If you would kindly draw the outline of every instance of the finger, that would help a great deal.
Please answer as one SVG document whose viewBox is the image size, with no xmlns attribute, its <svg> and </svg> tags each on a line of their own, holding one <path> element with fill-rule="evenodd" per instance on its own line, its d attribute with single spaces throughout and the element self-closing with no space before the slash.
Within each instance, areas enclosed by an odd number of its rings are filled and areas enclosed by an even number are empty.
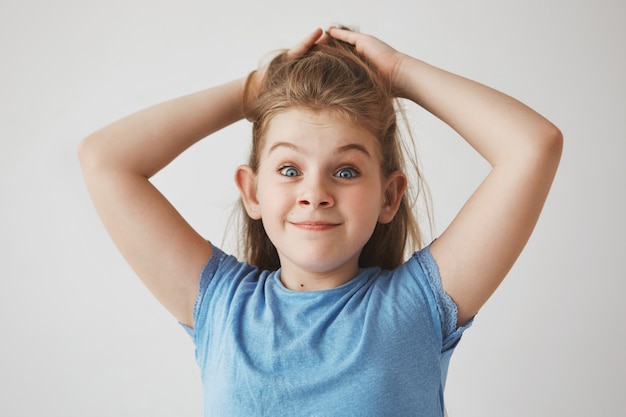
<svg viewBox="0 0 626 417">
<path fill-rule="evenodd" d="M 293 58 L 305 54 L 322 36 L 324 32 L 321 28 L 317 28 L 315 31 L 310 34 L 297 44 L 287 51 L 287 56 Z"/>
<path fill-rule="evenodd" d="M 317 45 L 324 45 L 328 44 L 328 40 L 331 38 L 333 38 L 325 31 L 324 31 L 320 38 L 314 43 Z"/>
<path fill-rule="evenodd" d="M 345 42 L 354 45 L 356 44 L 357 40 L 358 33 L 353 31 L 332 26 L 328 29 L 327 33 L 334 38 Z"/>
</svg>

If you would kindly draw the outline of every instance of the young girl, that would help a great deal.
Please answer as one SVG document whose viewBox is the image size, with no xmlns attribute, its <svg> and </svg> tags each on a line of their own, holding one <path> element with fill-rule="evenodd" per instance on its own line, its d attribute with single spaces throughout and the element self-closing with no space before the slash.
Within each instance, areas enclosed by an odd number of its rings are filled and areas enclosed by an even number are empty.
<svg viewBox="0 0 626 417">
<path fill-rule="evenodd" d="M 161 303 L 184 325 L 193 338 L 202 377 L 206 416 L 440 416 L 444 414 L 443 393 L 448 361 L 463 332 L 515 262 L 536 223 L 558 165 L 562 143 L 561 133 L 553 124 L 523 104 L 495 90 L 437 68 L 393 49 L 375 37 L 331 27 L 326 34 L 319 30 L 251 76 L 151 107 L 110 125 L 83 140 L 78 150 L 86 182 L 97 211 L 124 257 Z M 148 179 L 195 142 L 244 117 L 253 122 L 253 144 L 249 163 L 237 169 L 235 176 L 246 215 L 243 237 L 246 262 L 241 262 L 206 241 L 188 225 Z M 420 238 L 408 196 L 394 103 L 396 97 L 414 101 L 452 127 L 491 164 L 492 170 L 444 232 L 433 243 L 404 259 L 406 245 L 420 245 Z"/>
</svg>

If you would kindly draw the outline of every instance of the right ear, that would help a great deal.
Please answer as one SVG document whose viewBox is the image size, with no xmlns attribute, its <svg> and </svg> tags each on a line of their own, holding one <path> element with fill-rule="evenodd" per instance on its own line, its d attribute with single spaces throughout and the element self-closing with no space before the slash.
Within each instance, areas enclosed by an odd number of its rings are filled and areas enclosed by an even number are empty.
<svg viewBox="0 0 626 417">
<path fill-rule="evenodd" d="M 253 170 L 249 165 L 242 165 L 237 168 L 235 175 L 235 181 L 240 193 L 244 206 L 249 217 L 255 220 L 261 219 L 261 213 L 259 204 L 256 193 L 256 175 Z"/>
</svg>

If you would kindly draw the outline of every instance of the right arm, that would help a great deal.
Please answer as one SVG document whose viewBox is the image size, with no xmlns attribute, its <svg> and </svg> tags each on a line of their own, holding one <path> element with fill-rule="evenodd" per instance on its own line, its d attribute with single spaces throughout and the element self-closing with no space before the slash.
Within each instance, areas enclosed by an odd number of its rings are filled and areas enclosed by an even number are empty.
<svg viewBox="0 0 626 417">
<path fill-rule="evenodd" d="M 214 132 L 241 119 L 244 78 L 162 103 L 140 111 L 99 130 L 82 140 L 78 148 L 78 154 L 87 188 L 97 212 L 114 242 L 130 266 L 159 301 L 183 324 L 193 326 L 193 308 L 198 292 L 198 283 L 201 270 L 212 254 L 212 246 L 190 226 L 167 200 L 148 180 L 190 146 Z"/>
<path fill-rule="evenodd" d="M 225 84 L 165 102 L 140 111 L 116 122 L 90 135 L 79 144 L 78 153 L 86 184 L 95 207 L 112 239 L 128 263 L 161 304 L 183 324 L 193 326 L 193 309 L 198 293 L 198 284 L 201 271 L 212 254 L 212 246 L 190 226 L 160 192 L 148 180 L 189 147 L 203 138 L 243 118 L 243 99 L 246 77 Z M 318 28 L 289 50 L 289 54 L 298 55 L 305 52 L 322 37 L 323 31 Z M 250 78 L 249 97 L 254 98 L 261 83 L 263 73 L 262 69 Z"/>
</svg>

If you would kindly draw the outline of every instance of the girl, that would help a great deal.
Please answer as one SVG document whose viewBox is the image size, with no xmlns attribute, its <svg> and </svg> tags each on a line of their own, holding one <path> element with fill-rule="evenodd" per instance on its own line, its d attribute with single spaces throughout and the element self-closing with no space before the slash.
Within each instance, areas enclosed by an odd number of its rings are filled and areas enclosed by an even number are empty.
<svg viewBox="0 0 626 417">
<path fill-rule="evenodd" d="M 474 315 L 496 289 L 521 252 L 537 220 L 559 163 L 562 135 L 552 123 L 511 97 L 403 54 L 374 37 L 334 27 L 325 36 L 319 28 L 293 48 L 276 57 L 266 68 L 248 77 L 151 107 L 105 127 L 81 142 L 79 155 L 93 203 L 121 253 L 161 303 L 185 326 L 196 344 L 196 354 L 203 380 L 206 416 L 327 416 L 444 415 L 443 392 L 449 357 Z M 394 97 L 412 100 L 452 127 L 491 164 L 492 170 L 444 232 L 433 243 L 404 259 L 405 245 L 420 244 L 420 236 L 410 207 L 394 108 Z M 240 262 L 198 236 L 148 179 L 195 142 L 244 117 L 253 122 L 253 144 L 249 163 L 237 169 L 235 176 L 246 215 L 243 240 L 246 262 Z"/>
</svg>

